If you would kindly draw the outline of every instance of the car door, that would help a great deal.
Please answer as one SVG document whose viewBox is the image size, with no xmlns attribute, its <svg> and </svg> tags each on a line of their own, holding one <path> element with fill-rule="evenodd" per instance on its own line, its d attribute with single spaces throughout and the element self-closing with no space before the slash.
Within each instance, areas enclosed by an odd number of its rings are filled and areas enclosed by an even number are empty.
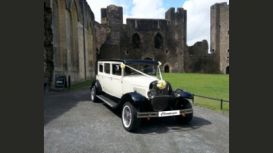
<svg viewBox="0 0 273 153">
<path fill-rule="evenodd" d="M 123 94 L 122 91 L 122 70 L 120 66 L 121 63 L 119 62 L 115 62 L 111 63 L 111 75 L 110 80 L 109 91 L 110 91 L 112 96 L 114 96 L 118 98 L 121 98 Z"/>
<path fill-rule="evenodd" d="M 102 88 L 102 90 L 106 93 L 111 95 L 111 93 L 109 89 L 110 83 L 111 85 L 110 76 L 111 78 L 110 69 L 110 63 L 108 62 L 104 62 L 102 63 L 103 65 L 103 73 L 100 74 L 100 78 L 99 80 L 101 84 Z"/>
<path fill-rule="evenodd" d="M 98 62 L 98 69 L 97 67 L 98 71 L 96 78 L 99 82 L 103 91 L 105 91 L 104 86 L 104 63 L 100 62 Z"/>
</svg>

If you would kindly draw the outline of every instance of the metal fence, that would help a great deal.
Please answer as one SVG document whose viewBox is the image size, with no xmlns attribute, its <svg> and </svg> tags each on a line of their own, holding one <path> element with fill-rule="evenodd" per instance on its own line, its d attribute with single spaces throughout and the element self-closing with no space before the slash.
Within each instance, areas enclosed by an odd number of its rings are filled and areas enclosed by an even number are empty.
<svg viewBox="0 0 273 153">
<path fill-rule="evenodd" d="M 218 101 L 220 101 L 220 109 L 223 110 L 223 104 L 224 102 L 229 103 L 229 100 L 227 100 L 216 98 L 204 96 L 195 94 L 193 94 L 193 98 L 192 101 L 194 105 L 194 100 L 195 98 L 194 97 L 206 98 L 207 99 Z"/>
</svg>

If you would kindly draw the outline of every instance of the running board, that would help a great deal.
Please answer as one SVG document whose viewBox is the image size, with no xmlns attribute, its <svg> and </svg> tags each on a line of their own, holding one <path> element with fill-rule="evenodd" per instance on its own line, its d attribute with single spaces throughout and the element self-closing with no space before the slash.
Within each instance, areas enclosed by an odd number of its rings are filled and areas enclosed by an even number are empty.
<svg viewBox="0 0 273 153">
<path fill-rule="evenodd" d="M 118 104 L 114 101 L 102 95 L 97 95 L 97 99 L 98 98 L 108 105 L 113 108 L 117 107 Z"/>
</svg>

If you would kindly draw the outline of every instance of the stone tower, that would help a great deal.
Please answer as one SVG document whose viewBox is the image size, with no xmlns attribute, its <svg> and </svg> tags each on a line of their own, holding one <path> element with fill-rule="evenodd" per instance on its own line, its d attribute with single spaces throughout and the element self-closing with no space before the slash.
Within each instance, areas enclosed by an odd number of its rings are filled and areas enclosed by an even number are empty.
<svg viewBox="0 0 273 153">
<path fill-rule="evenodd" d="M 102 8 L 101 11 L 101 24 L 106 25 L 111 29 L 109 34 L 105 42 L 102 47 L 102 50 L 111 50 L 111 52 L 104 52 L 102 51 L 100 56 L 106 58 L 110 58 L 122 56 L 120 54 L 120 42 L 122 29 L 123 23 L 123 11 L 122 7 L 117 6 L 113 5 L 110 5 L 106 8 Z"/>
<path fill-rule="evenodd" d="M 229 5 L 226 4 L 228 3 L 217 3 L 211 6 L 211 43 L 210 48 L 211 52 L 215 54 L 215 62 L 217 63 L 218 71 L 222 73 L 229 73 Z"/>
<path fill-rule="evenodd" d="M 173 38 L 168 39 L 174 42 L 169 42 L 170 45 L 168 46 L 170 47 L 174 45 L 176 47 L 170 50 L 175 50 L 176 58 L 177 56 L 176 64 L 174 65 L 175 69 L 176 69 L 181 72 L 184 71 L 184 63 L 185 61 L 184 56 L 187 49 L 188 48 L 186 43 L 187 37 L 186 39 L 187 31 L 187 12 L 185 9 L 181 8 L 177 8 L 176 12 L 175 9 L 176 8 L 171 8 L 165 12 L 165 19 L 168 20 L 169 23 L 168 30 L 170 33 L 170 35 L 169 36 Z M 175 43 L 172 45 L 170 44 Z"/>
</svg>

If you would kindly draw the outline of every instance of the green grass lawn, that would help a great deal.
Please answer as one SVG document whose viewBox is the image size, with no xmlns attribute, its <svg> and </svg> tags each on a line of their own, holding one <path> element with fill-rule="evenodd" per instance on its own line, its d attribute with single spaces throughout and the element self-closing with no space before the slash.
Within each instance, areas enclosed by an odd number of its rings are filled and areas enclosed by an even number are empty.
<svg viewBox="0 0 273 153">
<path fill-rule="evenodd" d="M 179 88 L 183 89 L 183 90 L 191 92 L 195 94 L 210 97 L 218 98 L 226 100 L 229 100 L 229 75 L 221 74 L 210 74 L 190 73 L 164 73 L 163 76 L 164 80 L 165 80 L 169 81 L 174 89 Z M 220 103 L 221 102 L 212 100 L 196 97 L 195 98 L 195 104 L 198 105 L 202 106 L 215 110 L 220 110 Z M 225 102 L 223 106 L 224 110 L 229 110 L 229 104 Z"/>
</svg>

